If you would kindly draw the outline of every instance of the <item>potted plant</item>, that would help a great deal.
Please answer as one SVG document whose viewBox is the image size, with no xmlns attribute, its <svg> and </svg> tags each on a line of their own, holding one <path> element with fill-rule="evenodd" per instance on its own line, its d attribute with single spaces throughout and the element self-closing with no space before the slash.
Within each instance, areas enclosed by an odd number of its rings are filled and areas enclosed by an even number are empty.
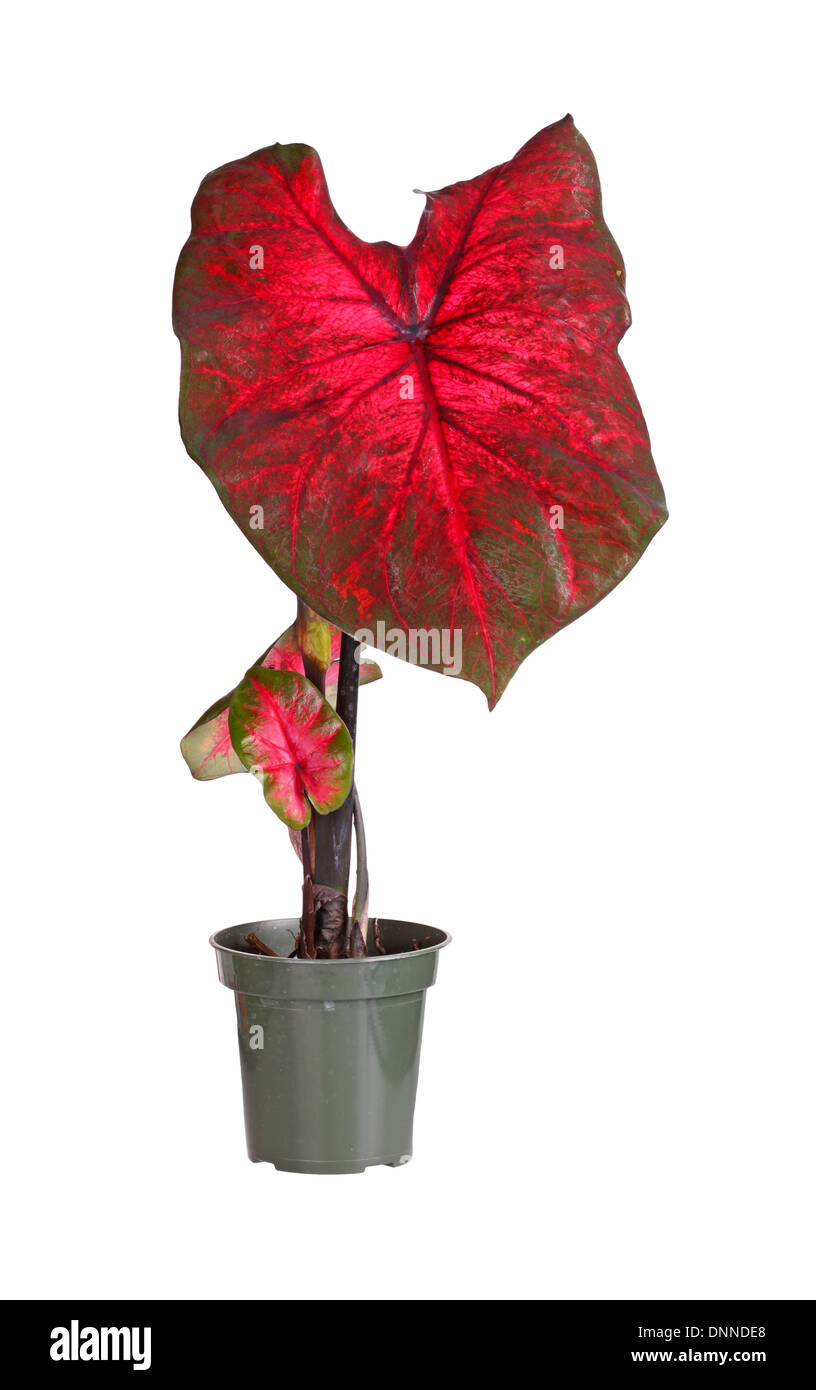
<svg viewBox="0 0 816 1390">
<path fill-rule="evenodd" d="M 208 174 L 193 203 L 191 235 L 180 256 L 174 291 L 174 324 L 182 346 L 180 421 L 184 443 L 245 535 L 297 598 L 293 624 L 192 727 L 181 747 L 194 776 L 203 780 L 249 770 L 260 780 L 267 803 L 288 828 L 303 867 L 298 915 L 226 929 L 213 936 L 222 981 L 236 994 L 249 1156 L 295 1172 L 348 1172 L 409 1158 L 424 998 L 448 935 L 438 928 L 369 916 L 365 835 L 353 764 L 359 687 L 382 674 L 362 653 L 367 644 L 478 684 L 492 709 L 523 658 L 607 594 L 632 567 L 667 516 L 641 410 L 616 348 L 630 321 L 621 256 L 603 220 L 597 170 L 589 148 L 568 116 L 537 134 L 515 157 L 478 177 L 430 194 L 411 245 L 360 242 L 334 212 L 318 156 L 306 144 L 274 145 Z M 348 895 L 353 839 L 356 845 L 356 890 Z"/>
</svg>

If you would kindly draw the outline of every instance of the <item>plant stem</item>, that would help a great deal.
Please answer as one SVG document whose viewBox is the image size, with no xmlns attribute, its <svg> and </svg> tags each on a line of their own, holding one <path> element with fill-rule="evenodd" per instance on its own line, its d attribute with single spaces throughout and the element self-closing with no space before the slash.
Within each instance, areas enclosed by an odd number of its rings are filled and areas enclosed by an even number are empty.
<svg viewBox="0 0 816 1390">
<path fill-rule="evenodd" d="M 253 931 L 244 935 L 244 940 L 254 949 L 256 953 L 266 956 L 279 958 L 279 954 L 271 948 L 266 945 Z"/>
<path fill-rule="evenodd" d="M 301 932 L 304 952 L 307 958 L 315 959 L 315 918 L 312 863 L 309 826 L 301 832 L 301 841 L 303 872 L 303 900 L 301 924 Z"/>
<path fill-rule="evenodd" d="M 348 915 L 348 884 L 350 867 L 353 807 L 354 798 L 351 793 L 341 807 L 327 815 L 317 817 L 314 870 L 316 925 L 315 945 L 318 958 L 339 958 L 348 953 L 349 936 Z M 353 637 L 343 632 L 340 651 L 336 713 L 343 720 L 355 744 L 360 667 L 357 657 L 358 644 Z"/>
<path fill-rule="evenodd" d="M 363 942 L 367 944 L 369 893 L 369 883 L 367 863 L 367 850 L 365 830 L 359 793 L 355 783 L 353 790 L 353 820 L 355 837 L 356 881 L 355 893 L 352 908 L 352 935 L 355 928 L 360 932 Z"/>
<path fill-rule="evenodd" d="M 315 959 L 315 930 L 316 926 L 314 892 L 314 877 L 312 843 L 316 843 L 318 815 L 313 813 L 311 825 L 301 832 L 301 854 L 303 873 L 301 929 L 297 945 L 298 954 L 310 959 Z M 306 677 L 314 684 L 321 694 L 325 694 L 325 666 L 316 660 L 310 647 L 310 626 L 323 621 L 298 597 L 295 630 Z M 327 659 L 330 659 L 330 629 L 325 624 L 326 640 L 329 644 Z"/>
</svg>

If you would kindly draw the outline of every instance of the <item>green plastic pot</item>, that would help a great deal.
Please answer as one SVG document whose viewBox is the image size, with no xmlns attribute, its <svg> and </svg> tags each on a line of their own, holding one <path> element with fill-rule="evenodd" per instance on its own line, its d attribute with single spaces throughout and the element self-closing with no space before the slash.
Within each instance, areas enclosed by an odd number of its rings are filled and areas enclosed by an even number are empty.
<svg viewBox="0 0 816 1390">
<path fill-rule="evenodd" d="M 388 953 L 354 960 L 318 961 L 287 959 L 299 929 L 298 919 L 280 919 L 232 927 L 212 935 L 221 982 L 235 992 L 247 1146 L 251 1161 L 273 1163 L 279 1170 L 304 1173 L 357 1173 L 372 1165 L 400 1166 L 411 1158 L 413 1121 L 426 990 L 436 978 L 438 951 L 451 940 L 443 931 L 412 923 L 378 918 L 382 943 Z M 243 936 L 252 931 L 281 958 L 248 953 Z"/>
</svg>

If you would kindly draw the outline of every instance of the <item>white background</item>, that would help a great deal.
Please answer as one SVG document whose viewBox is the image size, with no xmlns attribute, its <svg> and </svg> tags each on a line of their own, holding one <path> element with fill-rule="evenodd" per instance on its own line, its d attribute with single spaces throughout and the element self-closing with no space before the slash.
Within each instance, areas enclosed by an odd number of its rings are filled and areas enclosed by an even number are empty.
<svg viewBox="0 0 816 1390">
<path fill-rule="evenodd" d="M 12 1297 L 357 1297 L 391 1300 L 814 1297 L 812 579 L 813 560 L 812 133 L 805 130 L 805 7 L 745 4 L 373 4 L 194 4 L 29 6 L 7 53 L 4 182 L 4 505 L 6 878 L 3 949 L 5 1292 Z M 178 755 L 177 738 L 292 618 L 290 595 L 242 537 L 183 448 L 177 430 L 178 347 L 170 326 L 170 287 L 196 187 L 207 170 L 278 139 L 317 146 L 340 214 L 361 237 L 408 242 L 423 204 L 411 191 L 477 175 L 569 110 L 599 160 L 607 219 L 626 259 L 634 325 L 621 347 L 648 420 L 671 519 L 619 590 L 526 661 L 492 716 L 478 689 L 382 658 L 386 679 L 362 693 L 358 776 L 369 824 L 375 912 L 441 925 L 454 935 L 428 1003 L 412 1164 L 322 1180 L 286 1175 L 245 1159 L 233 999 L 219 984 L 208 934 L 227 924 L 298 911 L 298 871 L 286 836 L 248 777 L 196 785 Z"/>
</svg>

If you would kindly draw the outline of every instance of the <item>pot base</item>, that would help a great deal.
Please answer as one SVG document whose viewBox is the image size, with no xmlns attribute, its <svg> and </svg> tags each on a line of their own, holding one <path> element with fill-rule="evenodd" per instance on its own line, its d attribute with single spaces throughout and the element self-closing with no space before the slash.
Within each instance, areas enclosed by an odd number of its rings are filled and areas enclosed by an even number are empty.
<svg viewBox="0 0 816 1390">
<path fill-rule="evenodd" d="M 325 1174 L 333 1175 L 361 1173 L 371 1166 L 388 1166 L 396 1168 L 404 1165 L 410 1161 L 411 1154 L 393 1158 L 372 1158 L 360 1163 L 298 1160 L 293 1161 L 271 1160 L 250 1157 L 253 1163 L 271 1162 L 277 1171 L 294 1173 Z"/>
</svg>

